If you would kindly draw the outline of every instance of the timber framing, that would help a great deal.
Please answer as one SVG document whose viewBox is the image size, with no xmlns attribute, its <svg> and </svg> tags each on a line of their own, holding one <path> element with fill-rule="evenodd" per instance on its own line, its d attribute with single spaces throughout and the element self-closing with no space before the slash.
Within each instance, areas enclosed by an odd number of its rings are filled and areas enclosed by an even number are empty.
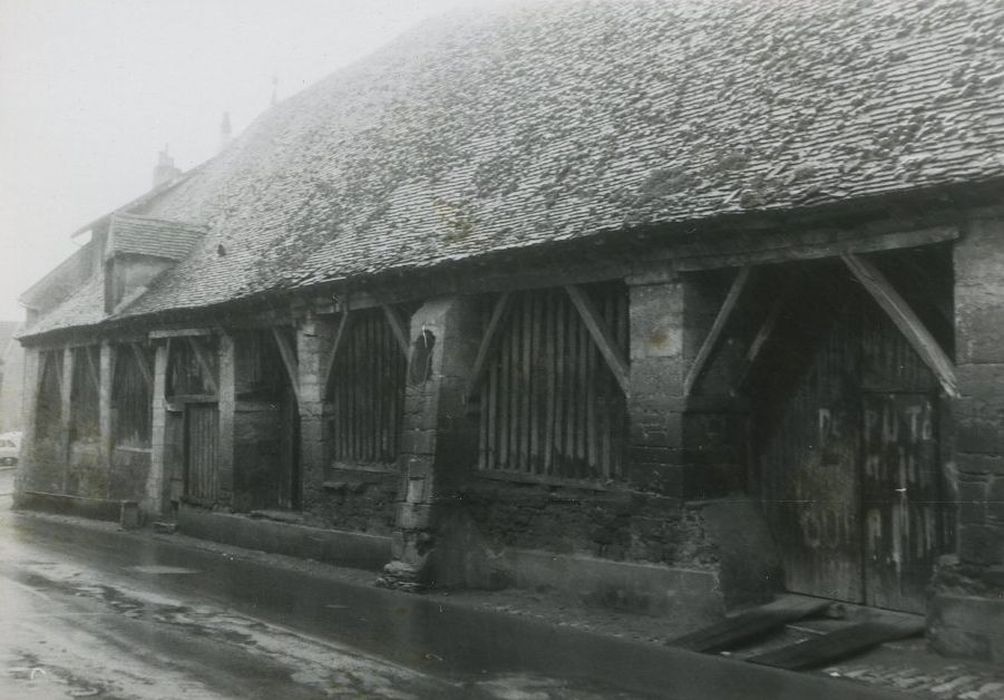
<svg viewBox="0 0 1004 700">
<path fill-rule="evenodd" d="M 752 267 L 747 265 L 739 269 L 735 276 L 724 301 L 713 323 L 685 377 L 683 387 L 683 393 L 685 397 L 691 394 L 697 381 L 705 369 L 712 354 L 722 336 L 727 323 L 735 309 L 742 294 L 748 284 L 751 275 Z"/>
<path fill-rule="evenodd" d="M 301 399 L 301 394 L 299 378 L 300 375 L 297 357 L 291 340 L 279 327 L 272 327 L 271 331 L 278 348 L 284 367 L 298 403 Z"/>
<path fill-rule="evenodd" d="M 409 331 L 404 321 L 395 307 L 389 304 L 382 304 L 381 307 L 393 333 L 406 358 L 409 354 L 410 345 L 409 340 Z"/>
<path fill-rule="evenodd" d="M 733 395 L 742 389 L 761 355 L 763 350 L 774 331 L 781 313 L 784 308 L 788 298 L 788 289 L 772 302 L 767 315 L 754 337 L 746 354 L 742 368 L 738 374 L 732 390 Z"/>
<path fill-rule="evenodd" d="M 960 396 L 957 386 L 954 364 L 909 305 L 880 270 L 869 260 L 853 254 L 842 255 L 843 261 L 855 277 L 887 314 L 913 348 L 937 377 L 944 391 L 949 396 L 955 398 Z"/>
<path fill-rule="evenodd" d="M 211 389 L 212 393 L 218 395 L 219 389 L 217 380 L 212 369 L 212 363 L 204 346 L 196 336 L 189 335 L 185 337 L 201 369 L 203 374 Z"/>
<path fill-rule="evenodd" d="M 138 367 L 149 389 L 152 391 L 153 385 L 153 372 L 145 355 L 140 345 L 134 343 L 130 343 L 130 347 L 132 351 Z"/>
<path fill-rule="evenodd" d="M 96 390 L 100 393 L 100 377 L 98 368 L 95 364 L 93 356 L 89 346 L 85 350 L 85 354 L 87 362 L 89 375 L 93 382 Z"/>
<path fill-rule="evenodd" d="M 465 396 L 465 398 L 469 403 L 478 390 L 485 375 L 488 359 L 496 346 L 503 320 L 510 304 L 511 296 L 510 292 L 502 292 L 495 301 L 489 323 L 481 340 Z"/>
<path fill-rule="evenodd" d="M 565 285 L 565 289 L 577 311 L 582 319 L 589 333 L 625 395 L 629 394 L 630 374 L 630 366 L 628 358 L 616 341 L 613 334 L 594 303 L 586 293 L 579 287 L 575 285 Z"/>
<path fill-rule="evenodd" d="M 151 330 L 148 334 L 148 338 L 153 339 L 181 338 L 184 337 L 211 336 L 218 332 L 215 328 L 180 328 L 178 329 L 169 329 Z"/>
<path fill-rule="evenodd" d="M 344 344 L 354 317 L 350 310 L 347 309 L 342 312 L 327 359 L 321 385 L 322 391 L 326 394 L 330 384 L 336 360 L 340 350 Z"/>
</svg>

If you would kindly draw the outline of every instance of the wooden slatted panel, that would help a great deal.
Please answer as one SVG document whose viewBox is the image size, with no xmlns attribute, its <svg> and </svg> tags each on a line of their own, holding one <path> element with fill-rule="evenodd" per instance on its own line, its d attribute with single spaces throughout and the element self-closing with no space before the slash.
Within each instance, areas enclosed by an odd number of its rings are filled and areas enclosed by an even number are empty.
<svg viewBox="0 0 1004 700">
<path fill-rule="evenodd" d="M 219 426 L 219 412 L 216 404 L 188 404 L 185 409 L 186 427 L 185 496 L 191 501 L 202 504 L 212 504 L 216 498 L 218 482 Z"/>
<path fill-rule="evenodd" d="M 134 352 L 128 346 L 121 346 L 117 349 L 112 389 L 112 428 L 115 445 L 144 448 L 150 447 L 151 437 L 152 401 L 150 387 L 143 374 Z M 152 366 L 152 353 L 146 351 L 148 366 Z"/>
<path fill-rule="evenodd" d="M 37 437 L 41 439 L 56 437 L 59 433 L 61 424 L 62 404 L 60 387 L 62 370 L 62 350 L 43 351 L 40 360 L 42 366 L 36 414 L 36 425 Z"/>
<path fill-rule="evenodd" d="M 627 416 L 625 396 L 564 289 L 547 289 L 514 294 L 494 357 L 489 358 L 477 401 L 480 408 L 479 469 L 595 481 L 619 477 L 622 467 L 622 453 L 626 444 Z M 608 283 L 586 287 L 620 346 L 628 353 L 627 291 L 622 284 Z M 492 306 L 488 303 L 484 311 L 484 325 L 489 323 Z"/>
<path fill-rule="evenodd" d="M 98 367 L 98 348 L 80 347 L 69 350 L 74 353 L 72 386 L 71 391 L 71 441 L 96 440 L 99 436 L 99 401 L 98 390 L 92 368 Z"/>
<path fill-rule="evenodd" d="M 332 429 L 332 457 L 335 462 L 365 464 L 370 463 L 389 464 L 396 461 L 401 423 L 406 373 L 406 359 L 381 309 L 357 312 L 336 358 L 328 391 L 328 400 L 333 408 Z"/>
<path fill-rule="evenodd" d="M 214 393 L 213 384 L 213 378 L 207 378 L 190 344 L 179 338 L 179 342 L 172 343 L 168 370 L 166 391 L 168 396 L 183 395 L 202 395 Z M 218 372 L 216 365 L 217 359 L 216 340 L 209 337 L 200 337 L 194 341 L 203 344 L 206 350 L 205 354 L 213 365 L 209 368 L 214 374 Z"/>
</svg>

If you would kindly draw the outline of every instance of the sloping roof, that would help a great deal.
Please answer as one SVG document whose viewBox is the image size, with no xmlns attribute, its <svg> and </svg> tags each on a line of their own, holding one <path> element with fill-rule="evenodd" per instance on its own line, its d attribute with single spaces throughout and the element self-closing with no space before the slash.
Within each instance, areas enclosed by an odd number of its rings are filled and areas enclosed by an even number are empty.
<svg viewBox="0 0 1004 700">
<path fill-rule="evenodd" d="M 27 308 L 50 309 L 71 294 L 85 281 L 93 271 L 93 242 L 89 241 L 78 249 L 17 298 Z"/>
<path fill-rule="evenodd" d="M 205 235 L 207 230 L 205 226 L 195 226 L 173 221 L 129 214 L 119 212 L 112 215 L 109 230 L 109 241 L 105 255 L 128 254 L 146 255 L 174 260 L 180 260 L 187 256 L 197 242 Z"/>
<path fill-rule="evenodd" d="M 427 268 L 443 262 L 654 223 L 687 221 L 746 211 L 782 209 L 1004 176 L 1004 3 L 981 0 L 609 0 L 544 4 L 445 18 L 418 28 L 364 61 L 329 77 L 268 111 L 223 153 L 137 212 L 145 215 L 206 225 L 210 234 L 127 311 L 131 314 L 208 305 L 267 291 L 360 276 L 391 269 Z"/>
<path fill-rule="evenodd" d="M 52 310 L 39 318 L 30 326 L 17 334 L 21 338 L 69 327 L 96 325 L 106 318 L 104 311 L 104 283 L 100 276 L 94 275 L 70 296 Z"/>
</svg>

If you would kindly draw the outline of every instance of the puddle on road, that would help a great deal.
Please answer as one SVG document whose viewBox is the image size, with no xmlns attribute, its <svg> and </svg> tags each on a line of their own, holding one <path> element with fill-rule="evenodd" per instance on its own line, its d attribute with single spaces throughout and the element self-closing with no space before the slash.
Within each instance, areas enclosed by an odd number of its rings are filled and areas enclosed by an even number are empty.
<svg viewBox="0 0 1004 700">
<path fill-rule="evenodd" d="M 159 575 L 180 575 L 199 574 L 200 570 L 179 567 L 156 565 L 145 565 L 141 566 L 136 566 L 126 567 L 127 570 L 134 571 L 141 573 Z"/>
</svg>

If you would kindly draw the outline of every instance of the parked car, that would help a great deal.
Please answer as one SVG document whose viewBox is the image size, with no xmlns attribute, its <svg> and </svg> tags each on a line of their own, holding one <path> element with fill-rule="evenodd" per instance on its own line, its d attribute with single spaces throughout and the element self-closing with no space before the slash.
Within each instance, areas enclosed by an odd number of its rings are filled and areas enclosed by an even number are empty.
<svg viewBox="0 0 1004 700">
<path fill-rule="evenodd" d="M 0 436 L 0 465 L 9 466 L 17 465 L 20 449 L 20 433 L 7 433 Z"/>
</svg>

